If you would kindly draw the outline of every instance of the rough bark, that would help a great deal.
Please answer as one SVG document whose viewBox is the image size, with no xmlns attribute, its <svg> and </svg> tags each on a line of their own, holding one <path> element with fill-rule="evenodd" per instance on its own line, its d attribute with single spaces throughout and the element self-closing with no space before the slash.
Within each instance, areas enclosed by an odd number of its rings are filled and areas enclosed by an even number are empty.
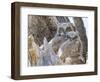
<svg viewBox="0 0 100 82">
<path fill-rule="evenodd" d="M 42 43 L 43 45 L 43 38 L 46 37 L 48 41 L 52 40 L 50 39 L 53 38 L 55 33 L 56 33 L 56 29 L 57 29 L 56 25 L 53 23 L 52 22 L 49 17 L 50 16 L 35 16 L 29 15 L 29 23 L 28 30 L 29 28 L 28 32 L 29 36 L 31 34 L 33 34 L 36 44 L 38 44 L 40 46 Z"/>
<path fill-rule="evenodd" d="M 79 35 L 83 45 L 83 55 L 85 59 L 85 63 L 87 58 L 88 44 L 87 40 L 88 41 L 87 39 L 86 32 L 82 18 L 78 17 L 74 17 L 73 20 L 74 18 L 75 27 L 78 29 L 76 29 L 79 33 Z"/>
</svg>

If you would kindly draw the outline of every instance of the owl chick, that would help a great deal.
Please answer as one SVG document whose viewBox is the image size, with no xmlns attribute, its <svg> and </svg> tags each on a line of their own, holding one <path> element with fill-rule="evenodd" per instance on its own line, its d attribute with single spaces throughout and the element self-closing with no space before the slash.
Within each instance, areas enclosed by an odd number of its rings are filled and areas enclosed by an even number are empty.
<svg viewBox="0 0 100 82">
<path fill-rule="evenodd" d="M 79 39 L 78 34 L 77 32 L 71 31 L 67 33 L 67 41 L 64 42 L 60 47 L 58 51 L 58 54 L 62 61 L 66 64 L 82 64 L 83 62 L 81 58 L 79 57 L 83 55 L 79 52 L 82 52 L 81 49 L 82 46 Z"/>
</svg>

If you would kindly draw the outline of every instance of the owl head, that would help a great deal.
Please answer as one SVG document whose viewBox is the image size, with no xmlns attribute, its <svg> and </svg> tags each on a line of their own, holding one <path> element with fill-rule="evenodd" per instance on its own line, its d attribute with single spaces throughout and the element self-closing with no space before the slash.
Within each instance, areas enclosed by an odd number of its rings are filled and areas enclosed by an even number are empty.
<svg viewBox="0 0 100 82">
<path fill-rule="evenodd" d="M 74 31 L 71 31 L 67 33 L 67 38 L 71 40 L 76 40 L 74 39 L 78 38 L 78 33 Z"/>
</svg>

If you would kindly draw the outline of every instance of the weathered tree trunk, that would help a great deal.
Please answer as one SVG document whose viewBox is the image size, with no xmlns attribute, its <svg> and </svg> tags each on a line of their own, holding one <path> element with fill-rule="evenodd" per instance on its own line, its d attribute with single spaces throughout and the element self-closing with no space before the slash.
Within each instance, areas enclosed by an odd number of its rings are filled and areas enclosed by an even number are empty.
<svg viewBox="0 0 100 82">
<path fill-rule="evenodd" d="M 28 19 L 29 17 L 28 22 L 29 20 L 28 28 L 28 35 L 33 34 L 36 44 L 38 44 L 40 47 L 43 43 L 43 38 L 46 37 L 49 42 L 54 36 L 56 32 L 57 27 L 55 25 L 54 27 L 54 23 L 53 25 L 51 21 L 49 18 L 49 16 L 35 16 L 29 15 Z"/>
<path fill-rule="evenodd" d="M 73 17 L 76 29 L 79 33 L 79 35 L 83 45 L 83 56 L 85 59 L 85 63 L 87 59 L 87 58 L 88 44 L 87 40 L 88 41 L 87 39 L 86 32 L 82 18 L 78 17 L 74 17 L 74 19 Z"/>
</svg>

